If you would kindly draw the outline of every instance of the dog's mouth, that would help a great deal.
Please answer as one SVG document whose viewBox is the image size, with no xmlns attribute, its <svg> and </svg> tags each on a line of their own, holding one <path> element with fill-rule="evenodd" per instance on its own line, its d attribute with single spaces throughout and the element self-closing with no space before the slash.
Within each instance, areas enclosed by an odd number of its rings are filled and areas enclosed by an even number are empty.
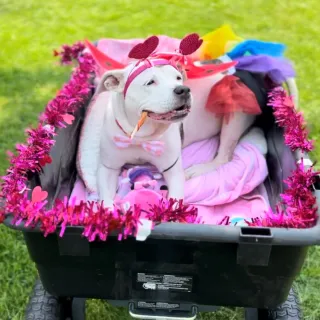
<svg viewBox="0 0 320 320">
<path fill-rule="evenodd" d="M 182 119 L 186 117 L 190 111 L 191 110 L 191 106 L 189 104 L 185 104 L 171 111 L 164 113 L 156 113 L 148 111 L 148 117 L 154 120 L 163 121 L 177 121 Z"/>
</svg>

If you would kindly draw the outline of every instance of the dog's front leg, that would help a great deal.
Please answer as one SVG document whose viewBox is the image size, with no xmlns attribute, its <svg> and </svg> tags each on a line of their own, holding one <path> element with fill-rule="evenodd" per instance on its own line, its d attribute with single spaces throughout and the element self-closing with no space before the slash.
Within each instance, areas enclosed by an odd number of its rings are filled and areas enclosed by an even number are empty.
<svg viewBox="0 0 320 320">
<path fill-rule="evenodd" d="M 205 163 L 192 166 L 185 170 L 185 175 L 187 180 L 211 172 L 221 166 L 231 161 L 233 157 L 234 151 L 241 137 L 244 133 L 253 123 L 256 116 L 247 114 L 240 112 L 235 112 L 230 118 L 228 122 L 224 120 L 222 126 L 220 136 L 220 143 L 216 157 L 212 161 Z"/>
<path fill-rule="evenodd" d="M 116 194 L 117 187 L 119 174 L 120 174 L 120 169 L 114 169 L 108 168 L 100 164 L 98 171 L 97 177 L 99 197 L 101 203 L 103 200 L 103 206 L 107 208 L 113 208 L 114 198 Z"/>
<path fill-rule="evenodd" d="M 168 198 L 171 198 L 179 200 L 183 200 L 184 198 L 184 186 L 185 182 L 184 171 L 183 171 L 181 158 L 180 156 L 176 164 L 171 168 L 167 171 L 163 172 L 163 175 L 168 187 Z"/>
</svg>

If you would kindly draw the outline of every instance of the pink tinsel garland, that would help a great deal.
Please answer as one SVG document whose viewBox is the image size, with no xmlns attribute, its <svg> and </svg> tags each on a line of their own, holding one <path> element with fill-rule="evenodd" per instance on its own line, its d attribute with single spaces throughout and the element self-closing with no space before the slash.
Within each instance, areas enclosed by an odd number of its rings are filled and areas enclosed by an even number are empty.
<svg viewBox="0 0 320 320">
<path fill-rule="evenodd" d="M 262 219 L 256 219 L 248 225 L 257 226 L 280 227 L 293 228 L 308 228 L 314 226 L 318 218 L 317 212 L 316 199 L 312 191 L 312 187 L 319 172 L 315 172 L 312 167 L 307 169 L 304 166 L 302 158 L 300 163 L 292 174 L 285 182 L 288 187 L 284 194 L 281 194 L 282 202 L 277 205 L 275 213 L 270 209 Z M 309 140 L 304 119 L 301 112 L 296 111 L 292 98 L 288 96 L 285 90 L 281 87 L 277 87 L 269 93 L 269 105 L 273 108 L 276 121 L 278 125 L 284 129 L 284 134 L 285 144 L 289 146 L 292 151 L 300 150 L 303 152 L 309 152 L 313 150 L 313 141 Z"/>
<path fill-rule="evenodd" d="M 294 105 L 292 98 L 288 96 L 285 90 L 281 87 L 277 87 L 269 93 L 269 101 L 268 105 L 272 107 L 274 111 L 274 115 L 277 123 L 280 127 L 284 129 L 285 144 L 289 146 L 292 151 L 295 151 L 299 149 L 304 152 L 309 152 L 313 150 L 313 141 L 308 139 L 308 131 L 306 130 L 306 126 L 305 121 L 301 112 L 297 112 Z"/>
<path fill-rule="evenodd" d="M 74 60 L 78 60 L 79 65 L 73 73 L 72 77 L 53 100 L 49 102 L 40 118 L 40 122 L 37 128 L 27 130 L 28 137 L 26 145 L 17 145 L 17 155 L 11 155 L 10 167 L 7 171 L 7 175 L 3 177 L 2 190 L 0 196 L 0 224 L 4 220 L 6 212 L 14 215 L 14 223 L 18 224 L 24 220 L 26 226 L 34 226 L 39 222 L 45 235 L 54 232 L 61 227 L 60 236 L 62 236 L 67 226 L 84 226 L 83 235 L 92 241 L 97 237 L 105 241 L 109 233 L 117 230 L 119 240 L 136 234 L 141 214 L 140 208 L 135 207 L 123 212 L 118 209 L 106 210 L 96 205 L 95 210 L 93 203 L 82 203 L 78 205 L 69 205 L 67 199 L 57 201 L 51 210 L 45 210 L 46 200 L 36 201 L 28 196 L 27 181 L 27 172 L 39 172 L 42 166 L 51 162 L 49 154 L 54 142 L 55 128 L 67 126 L 66 115 L 70 115 L 87 102 L 91 90 L 90 79 L 95 74 L 95 64 L 93 59 L 88 53 L 82 53 L 85 45 L 78 43 L 71 47 L 63 46 L 63 52 L 54 52 L 55 56 L 60 56 L 62 64 L 69 64 Z M 310 189 L 314 181 L 316 173 L 311 169 L 305 170 L 301 163 L 286 182 L 289 188 L 282 196 L 282 203 L 278 205 L 276 214 L 268 211 L 263 219 L 256 219 L 249 225 L 258 226 L 305 228 L 313 226 L 317 218 L 317 209 L 315 205 L 315 199 Z M 291 99 L 282 88 L 277 88 L 270 93 L 270 104 L 274 109 L 274 113 L 277 123 L 284 128 L 285 142 L 293 151 L 297 149 L 307 152 L 313 149 L 312 142 L 308 140 L 302 115 L 296 112 Z M 144 213 L 145 217 L 159 223 L 164 221 L 188 223 L 201 223 L 197 216 L 197 210 L 180 202 L 176 208 L 177 203 L 171 200 L 164 200 L 157 206 L 151 207 L 149 213 Z M 220 224 L 228 224 L 227 218 Z"/>
</svg>

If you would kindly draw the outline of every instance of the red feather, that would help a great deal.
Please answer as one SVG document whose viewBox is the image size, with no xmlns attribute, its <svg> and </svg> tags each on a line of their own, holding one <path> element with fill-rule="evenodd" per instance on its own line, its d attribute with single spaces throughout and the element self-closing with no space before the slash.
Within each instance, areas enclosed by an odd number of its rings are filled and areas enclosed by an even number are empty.
<svg viewBox="0 0 320 320">
<path fill-rule="evenodd" d="M 140 59 L 145 59 L 149 57 L 155 50 L 157 47 L 159 43 L 159 38 L 156 36 L 152 36 L 148 38 L 142 43 L 138 44 L 134 47 L 133 47 L 129 53 L 129 58 Z"/>
<path fill-rule="evenodd" d="M 203 42 L 203 41 L 197 33 L 193 33 L 186 36 L 181 40 L 180 45 L 180 53 L 184 55 L 189 55 L 193 53 L 199 49 Z"/>
</svg>

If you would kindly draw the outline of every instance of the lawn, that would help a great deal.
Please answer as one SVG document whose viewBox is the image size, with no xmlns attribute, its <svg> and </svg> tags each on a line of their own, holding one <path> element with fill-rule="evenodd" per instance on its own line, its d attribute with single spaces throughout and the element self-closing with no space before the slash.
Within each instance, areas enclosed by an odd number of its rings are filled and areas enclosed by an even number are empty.
<svg viewBox="0 0 320 320">
<path fill-rule="evenodd" d="M 320 53 L 319 38 L 320 26 L 318 1 L 314 0 L 269 1 L 259 0 L 226 1 L 222 0 L 183 1 L 173 0 L 116 0 L 108 2 L 104 0 L 89 1 L 83 0 L 72 1 L 66 0 L 43 1 L 37 0 L 0 0 L 0 174 L 4 173 L 7 166 L 6 150 L 13 149 L 16 143 L 24 140 L 24 128 L 35 124 L 40 112 L 70 74 L 70 70 L 57 66 L 51 54 L 52 50 L 65 43 L 70 44 L 85 38 L 94 40 L 103 37 L 144 37 L 151 34 L 165 34 L 178 37 L 193 31 L 203 34 L 227 22 L 243 37 L 285 42 L 288 47 L 288 57 L 295 62 L 301 99 L 300 104 L 309 123 L 312 137 L 318 141 L 320 133 L 320 108 L 320 99 L 317 93 L 320 83 L 319 61 Z M 0 320 L 14 320 L 23 319 L 24 310 L 36 275 L 36 270 L 30 261 L 21 235 L 0 225 Z M 306 320 L 320 320 L 320 249 L 311 248 L 310 252 L 302 273 L 296 281 L 302 302 Z M 96 301 L 88 301 L 88 320 L 109 319 L 128 319 L 127 312 Z M 224 309 L 216 314 L 203 314 L 201 319 L 241 319 L 241 310 Z M 313 154 L 314 160 L 320 156 L 319 147 Z"/>
</svg>

